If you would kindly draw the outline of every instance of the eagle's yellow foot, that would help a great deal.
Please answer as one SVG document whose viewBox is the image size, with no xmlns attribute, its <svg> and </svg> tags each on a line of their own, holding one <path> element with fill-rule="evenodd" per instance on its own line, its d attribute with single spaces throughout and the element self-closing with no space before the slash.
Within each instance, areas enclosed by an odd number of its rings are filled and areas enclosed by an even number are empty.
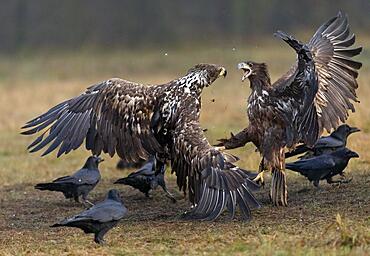
<svg viewBox="0 0 370 256">
<path fill-rule="evenodd" d="M 264 172 L 263 170 L 259 172 L 256 178 L 253 179 L 253 181 L 257 183 L 262 185 L 263 187 L 264 185 Z"/>
<path fill-rule="evenodd" d="M 215 149 L 221 152 L 222 152 L 226 149 L 225 146 L 217 146 L 213 148 L 215 148 Z"/>
</svg>

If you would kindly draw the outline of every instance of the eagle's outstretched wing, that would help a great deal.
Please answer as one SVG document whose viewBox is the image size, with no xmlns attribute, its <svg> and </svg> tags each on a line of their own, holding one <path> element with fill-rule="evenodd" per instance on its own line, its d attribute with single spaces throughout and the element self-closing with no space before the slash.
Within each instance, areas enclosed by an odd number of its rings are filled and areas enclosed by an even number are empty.
<svg viewBox="0 0 370 256">
<path fill-rule="evenodd" d="M 339 12 L 338 15 L 330 20 L 319 28 L 307 45 L 312 53 L 316 68 L 319 84 L 319 90 L 316 95 L 315 99 L 315 103 L 319 117 L 320 127 L 329 130 L 338 126 L 339 122 L 345 122 L 348 116 L 348 110 L 355 111 L 354 107 L 350 100 L 357 102 L 356 92 L 355 91 L 358 87 L 356 79 L 358 76 L 358 71 L 363 65 L 359 62 L 352 60 L 352 57 L 359 55 L 363 47 L 351 48 L 355 42 L 355 35 L 350 33 L 347 16 Z"/>
<path fill-rule="evenodd" d="M 358 86 L 356 79 L 362 64 L 351 59 L 361 52 L 362 48 L 349 48 L 355 43 L 355 36 L 349 32 L 349 27 L 347 17 L 340 12 L 336 17 L 334 17 L 320 27 L 311 39 L 308 44 L 304 44 L 290 36 L 280 31 L 275 34 L 281 38 L 291 46 L 298 53 L 298 62 L 292 67 L 288 73 L 274 83 L 274 90 L 278 95 L 287 97 L 293 96 L 295 101 L 297 101 L 295 115 L 295 127 L 298 132 L 297 139 L 306 143 L 307 145 L 312 146 L 321 134 L 323 129 L 330 130 L 337 127 L 340 122 L 344 122 L 348 117 L 348 110 L 355 111 L 354 107 L 351 101 L 357 102 L 356 90 Z"/>
<path fill-rule="evenodd" d="M 22 128 L 27 130 L 21 133 L 28 135 L 40 132 L 43 133 L 27 148 L 32 152 L 38 151 L 50 144 L 43 155 L 50 153 L 59 146 L 58 157 L 65 152 L 65 154 L 80 147 L 86 138 L 86 148 L 98 156 L 102 151 L 112 156 L 117 152 L 120 157 L 126 161 L 135 162 L 141 159 L 146 159 L 151 155 L 162 151 L 161 147 L 154 136 L 150 128 L 151 117 L 156 103 L 155 88 L 134 83 L 120 79 L 114 78 L 89 87 L 83 94 L 69 100 L 62 102 L 45 113 L 26 123 Z"/>
<path fill-rule="evenodd" d="M 184 191 L 188 188 L 190 201 L 196 206 L 191 211 L 187 213 L 187 216 L 193 219 L 215 220 L 227 207 L 232 217 L 234 217 L 236 206 L 239 205 L 244 218 L 249 220 L 250 216 L 250 210 L 260 206 L 251 192 L 259 187 L 249 179 L 247 172 L 232 164 L 233 156 L 224 154 L 209 144 L 200 126 L 198 119 L 199 117 L 193 102 L 189 101 L 185 110 L 181 112 L 177 122 L 173 137 L 172 161 L 171 162 L 172 171 L 176 173 L 178 187 Z"/>
</svg>

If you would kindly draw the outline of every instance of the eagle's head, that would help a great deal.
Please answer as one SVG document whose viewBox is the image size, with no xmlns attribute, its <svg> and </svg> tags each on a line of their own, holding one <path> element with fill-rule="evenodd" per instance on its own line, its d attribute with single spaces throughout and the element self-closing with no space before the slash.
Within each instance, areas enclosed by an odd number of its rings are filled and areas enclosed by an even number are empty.
<svg viewBox="0 0 370 256">
<path fill-rule="evenodd" d="M 237 67 L 243 71 L 242 81 L 243 81 L 248 78 L 249 80 L 253 80 L 253 78 L 260 78 L 269 77 L 268 74 L 267 65 L 264 63 L 258 63 L 250 61 L 245 61 L 240 63 L 239 63 Z"/>
<path fill-rule="evenodd" d="M 223 67 L 219 65 L 213 64 L 198 64 L 187 71 L 187 77 L 189 77 L 192 81 L 194 78 L 194 81 L 199 82 L 199 85 L 204 86 L 208 86 L 212 84 L 216 79 L 222 76 L 222 77 L 226 77 L 227 73 L 226 69 Z"/>
</svg>

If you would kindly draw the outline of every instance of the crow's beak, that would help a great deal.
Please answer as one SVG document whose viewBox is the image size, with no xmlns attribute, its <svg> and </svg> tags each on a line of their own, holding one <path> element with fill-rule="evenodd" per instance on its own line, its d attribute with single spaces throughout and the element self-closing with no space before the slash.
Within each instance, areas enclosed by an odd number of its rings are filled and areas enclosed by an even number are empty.
<svg viewBox="0 0 370 256">
<path fill-rule="evenodd" d="M 243 62 L 242 62 L 237 65 L 237 68 L 243 70 L 243 75 L 241 79 L 243 81 L 249 77 L 252 73 L 252 69 L 247 63 Z"/>
<path fill-rule="evenodd" d="M 355 127 L 351 127 L 349 133 L 349 134 L 361 131 L 359 128 Z"/>
<path fill-rule="evenodd" d="M 220 67 L 220 71 L 218 77 L 224 76 L 223 77 L 225 78 L 227 74 L 227 70 L 223 67 Z"/>
<path fill-rule="evenodd" d="M 359 155 L 355 152 L 351 151 L 350 156 L 352 158 L 359 158 Z"/>
</svg>

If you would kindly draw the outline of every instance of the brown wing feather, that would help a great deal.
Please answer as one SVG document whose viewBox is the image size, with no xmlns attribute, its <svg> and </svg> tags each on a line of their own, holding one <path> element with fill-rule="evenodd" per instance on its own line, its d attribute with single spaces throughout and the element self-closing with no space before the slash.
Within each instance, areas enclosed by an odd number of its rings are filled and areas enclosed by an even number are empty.
<svg viewBox="0 0 370 256">
<path fill-rule="evenodd" d="M 238 204 L 245 219 L 250 219 L 250 209 L 259 207 L 259 204 L 250 191 L 259 187 L 247 177 L 249 173 L 230 163 L 228 157 L 210 145 L 204 135 L 198 121 L 199 116 L 196 108 L 192 102 L 189 102 L 179 116 L 176 128 L 174 134 L 171 166 L 172 164 L 172 171 L 176 173 L 179 188 L 185 191 L 188 186 L 190 201 L 196 205 L 188 215 L 191 219 L 203 219 L 212 220 L 216 218 L 227 208 L 233 217 Z"/>
<path fill-rule="evenodd" d="M 100 154 L 102 151 L 112 156 L 117 152 L 119 156 L 127 161 L 136 161 L 141 158 L 146 159 L 152 154 L 162 151 L 161 147 L 155 138 L 150 128 L 150 121 L 156 102 L 155 91 L 155 87 L 149 87 L 119 79 L 111 79 L 90 87 L 83 94 L 61 103 L 51 109 L 44 114 L 28 122 L 23 128 L 28 130 L 22 133 L 27 135 L 42 132 L 42 133 L 29 147 L 31 152 L 38 151 L 50 144 L 43 154 L 44 156 L 59 147 L 58 156 L 80 147 L 86 138 L 86 148 L 96 154 Z"/>
<path fill-rule="evenodd" d="M 362 48 L 350 48 L 355 43 L 355 35 L 350 33 L 347 16 L 339 12 L 338 15 L 330 20 L 319 28 L 307 45 L 312 53 L 316 68 L 319 84 L 319 89 L 315 98 L 315 103 L 319 118 L 320 127 L 329 130 L 338 126 L 340 122 L 344 122 L 348 116 L 348 110 L 355 111 L 354 107 L 351 101 L 357 101 L 355 90 L 359 87 L 356 80 L 358 73 L 358 69 L 360 69 L 362 64 L 351 59 L 356 56 L 361 52 Z"/>
<path fill-rule="evenodd" d="M 292 37 L 280 31 L 275 34 L 281 38 L 297 51 L 299 61 L 283 76 L 273 84 L 272 90 L 277 98 L 277 102 L 282 101 L 289 103 L 289 107 L 285 109 L 283 115 L 294 113 L 292 123 L 296 126 L 298 137 L 294 139 L 292 144 L 302 141 L 309 145 L 313 145 L 324 129 L 330 130 L 337 127 L 340 123 L 345 121 L 348 117 L 348 110 L 355 111 L 352 101 L 357 102 L 356 90 L 358 85 L 356 80 L 361 63 L 350 59 L 361 52 L 362 48 L 350 48 L 355 42 L 354 34 L 350 34 L 347 17 L 340 13 L 336 17 L 332 18 L 318 29 L 307 45 L 305 45 Z M 306 108 L 302 105 L 301 101 L 306 101 Z M 286 99 L 295 99 L 290 101 Z"/>
</svg>

